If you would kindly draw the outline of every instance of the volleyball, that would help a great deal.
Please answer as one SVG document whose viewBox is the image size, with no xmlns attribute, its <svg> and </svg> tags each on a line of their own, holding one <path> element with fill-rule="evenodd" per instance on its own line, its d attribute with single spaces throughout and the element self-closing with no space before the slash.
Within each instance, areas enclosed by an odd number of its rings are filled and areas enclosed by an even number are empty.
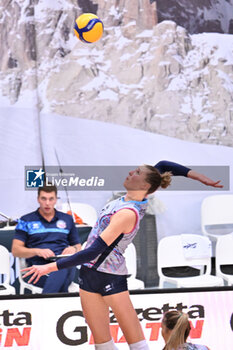
<svg viewBox="0 0 233 350">
<path fill-rule="evenodd" d="M 75 35 L 77 36 L 80 41 L 87 43 L 93 43 L 99 40 L 101 37 L 103 33 L 103 24 L 101 20 L 95 14 L 89 13 L 84 13 L 77 18 L 75 22 L 74 31 Z"/>
</svg>

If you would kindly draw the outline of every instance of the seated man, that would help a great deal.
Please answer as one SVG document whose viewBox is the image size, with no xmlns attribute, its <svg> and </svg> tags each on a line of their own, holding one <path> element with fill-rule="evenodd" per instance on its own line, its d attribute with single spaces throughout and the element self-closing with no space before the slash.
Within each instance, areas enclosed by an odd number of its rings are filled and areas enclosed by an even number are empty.
<svg viewBox="0 0 233 350">
<path fill-rule="evenodd" d="M 57 188 L 53 186 L 38 187 L 38 202 L 40 206 L 37 210 L 21 217 L 16 227 L 15 234 L 12 245 L 12 254 L 16 257 L 26 258 L 27 264 L 30 266 L 35 264 L 38 265 L 49 263 L 47 259 L 57 255 L 73 254 L 81 249 L 78 233 L 73 220 L 72 216 L 56 210 L 54 207 L 57 200 Z M 35 285 L 43 288 L 43 293 L 47 293 L 68 292 L 68 287 L 75 277 L 76 268 L 72 267 L 61 271 L 53 272 L 45 277 Z"/>
</svg>

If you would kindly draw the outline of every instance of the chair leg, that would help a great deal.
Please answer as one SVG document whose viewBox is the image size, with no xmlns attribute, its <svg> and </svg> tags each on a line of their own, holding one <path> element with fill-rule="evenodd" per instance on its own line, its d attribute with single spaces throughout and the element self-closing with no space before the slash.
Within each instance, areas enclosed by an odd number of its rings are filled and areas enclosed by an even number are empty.
<svg viewBox="0 0 233 350">
<path fill-rule="evenodd" d="M 160 278 L 159 281 L 159 288 L 163 288 L 163 286 L 164 282 L 162 278 Z"/>
</svg>

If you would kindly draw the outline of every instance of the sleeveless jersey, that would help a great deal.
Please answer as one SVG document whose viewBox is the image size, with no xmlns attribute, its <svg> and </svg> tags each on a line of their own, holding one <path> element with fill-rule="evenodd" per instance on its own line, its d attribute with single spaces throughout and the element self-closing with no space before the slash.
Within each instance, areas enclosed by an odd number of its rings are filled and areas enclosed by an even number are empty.
<svg viewBox="0 0 233 350">
<path fill-rule="evenodd" d="M 86 248 L 92 245 L 96 238 L 106 229 L 110 222 L 111 216 L 117 212 L 123 209 L 129 209 L 134 211 L 136 215 L 136 223 L 133 229 L 130 233 L 123 234 L 119 237 L 118 241 L 114 247 L 112 247 L 110 253 L 106 257 L 104 256 L 105 252 L 101 254 L 94 260 L 88 263 L 85 263 L 84 265 L 102 272 L 120 275 L 127 275 L 128 273 L 123 254 L 128 245 L 131 243 L 137 232 L 139 228 L 140 219 L 141 220 L 145 213 L 148 202 L 147 198 L 142 201 L 125 201 L 125 197 L 121 197 L 109 203 L 103 208 L 95 225 L 88 237 Z M 100 266 L 98 262 L 100 258 L 102 260 Z"/>
</svg>

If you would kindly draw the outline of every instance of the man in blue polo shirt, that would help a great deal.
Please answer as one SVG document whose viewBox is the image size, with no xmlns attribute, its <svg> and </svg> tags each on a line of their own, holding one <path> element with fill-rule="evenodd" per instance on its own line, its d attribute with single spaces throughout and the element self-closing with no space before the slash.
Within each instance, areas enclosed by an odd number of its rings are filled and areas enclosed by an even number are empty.
<svg viewBox="0 0 233 350">
<path fill-rule="evenodd" d="M 57 200 L 57 188 L 53 186 L 38 187 L 38 198 L 39 208 L 35 211 L 26 215 L 22 216 L 17 225 L 15 230 L 15 234 L 12 245 L 12 254 L 16 257 L 21 257 L 26 259 L 28 265 L 39 265 L 48 263 L 47 259 L 57 255 L 73 254 L 81 249 L 78 233 L 73 220 L 72 216 L 56 210 L 54 207 Z M 75 268 L 73 267 L 64 270 L 53 272 L 37 283 L 36 285 L 43 288 L 43 293 L 48 293 L 67 292 L 69 284 L 73 281 L 75 274 Z"/>
</svg>

